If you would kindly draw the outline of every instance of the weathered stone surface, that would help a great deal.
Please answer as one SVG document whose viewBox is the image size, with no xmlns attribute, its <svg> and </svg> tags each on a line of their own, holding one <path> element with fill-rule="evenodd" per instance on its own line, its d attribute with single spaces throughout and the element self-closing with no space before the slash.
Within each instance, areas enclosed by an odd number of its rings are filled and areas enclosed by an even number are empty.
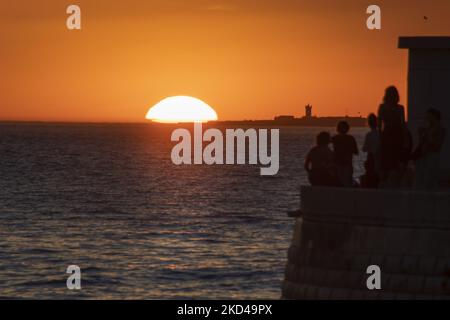
<svg viewBox="0 0 450 320">
<path fill-rule="evenodd" d="M 409 192 L 353 190 L 326 188 L 302 188 L 302 207 L 304 216 L 296 222 L 292 244 L 289 250 L 285 281 L 283 285 L 283 299 L 429 299 L 450 297 L 450 224 L 449 215 L 450 193 Z M 366 272 L 369 265 L 378 265 L 381 270 L 381 290 L 368 290 L 366 283 L 369 276 Z M 389 203 L 399 199 L 398 203 L 385 210 Z M 328 199 L 317 205 L 317 201 L 322 197 Z M 363 213 L 351 211 L 366 209 Z"/>
<path fill-rule="evenodd" d="M 438 257 L 437 260 L 437 264 L 436 262 L 434 274 L 437 276 L 442 276 L 450 278 L 450 258 L 445 257 Z"/>
<path fill-rule="evenodd" d="M 400 272 L 406 274 L 416 274 L 418 269 L 418 265 L 420 260 L 419 256 L 404 256 L 403 259 Z"/>
<path fill-rule="evenodd" d="M 419 261 L 419 265 L 418 272 L 419 274 L 428 275 L 433 275 L 437 264 L 437 258 L 433 256 L 422 256 Z"/>
<path fill-rule="evenodd" d="M 384 265 L 380 266 L 384 272 L 390 273 L 392 274 L 396 274 L 400 273 L 402 268 L 403 256 L 399 255 L 395 256 L 391 255 L 387 255 L 385 258 Z"/>
<path fill-rule="evenodd" d="M 425 293 L 436 295 L 442 295 L 446 294 L 447 289 L 446 288 L 447 279 L 443 277 L 428 277 L 425 279 L 424 292 Z"/>
</svg>

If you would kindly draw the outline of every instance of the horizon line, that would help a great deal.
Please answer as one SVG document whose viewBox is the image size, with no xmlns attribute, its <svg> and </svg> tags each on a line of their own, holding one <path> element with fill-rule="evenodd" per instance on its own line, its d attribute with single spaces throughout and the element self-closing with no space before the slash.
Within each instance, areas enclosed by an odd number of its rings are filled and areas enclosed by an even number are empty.
<svg viewBox="0 0 450 320">
<path fill-rule="evenodd" d="M 139 125 L 146 125 L 150 124 L 159 125 L 170 125 L 189 124 L 193 124 L 197 122 L 184 122 L 168 123 L 149 121 L 140 121 L 142 122 L 134 121 L 83 121 L 51 120 L 0 120 L 0 124 L 66 124 L 71 125 L 69 124 L 77 125 L 75 124 L 108 125 Z M 201 124 L 240 122 L 278 122 L 274 119 L 245 119 L 243 120 L 217 120 L 204 122 Z M 317 118 L 351 118 L 366 119 L 365 117 L 347 116 L 326 116 Z M 303 119 L 301 118 L 295 118 L 298 119 Z"/>
<path fill-rule="evenodd" d="M 194 122 L 177 122 L 171 123 L 157 122 L 149 120 L 135 121 L 115 121 L 85 120 L 28 120 L 0 119 L 0 124 L 7 123 L 27 123 L 31 124 L 36 123 L 63 124 L 160 124 L 164 125 L 183 124 L 196 123 Z M 270 119 L 244 119 L 234 120 L 230 119 L 226 120 L 213 120 L 205 122 L 204 123 L 238 122 L 267 122 L 271 121 L 273 122 L 278 121 L 274 118 L 279 117 L 292 116 L 295 120 L 302 119 L 306 118 L 303 116 L 298 118 L 292 115 L 277 115 Z M 365 119 L 368 118 L 361 115 L 355 116 L 349 115 L 335 115 L 317 116 L 318 115 L 311 117 L 315 119 L 326 118 L 354 118 Z"/>
</svg>

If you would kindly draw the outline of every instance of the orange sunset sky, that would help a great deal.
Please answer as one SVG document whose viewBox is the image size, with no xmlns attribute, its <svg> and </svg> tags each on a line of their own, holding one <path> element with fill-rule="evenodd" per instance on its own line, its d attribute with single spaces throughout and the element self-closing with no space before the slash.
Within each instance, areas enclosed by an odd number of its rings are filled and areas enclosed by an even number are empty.
<svg viewBox="0 0 450 320">
<path fill-rule="evenodd" d="M 313 103 L 316 115 L 357 115 L 375 111 L 387 85 L 394 84 L 401 90 L 402 103 L 406 104 L 407 51 L 396 48 L 399 35 L 450 35 L 450 0 L 391 0 L 387 1 L 335 0 L 107 0 L 72 1 L 55 0 L 25 1 L 1 1 L 0 5 L 0 120 L 142 122 L 149 107 L 168 96 L 187 95 L 202 99 L 216 110 L 221 120 L 254 119 L 269 119 L 281 114 L 303 115 L 304 104 Z M 77 3 L 82 9 L 82 31 L 69 31 L 66 27 L 66 6 Z M 371 4 L 378 4 L 382 10 L 382 31 L 371 31 L 366 28 L 366 8 Z"/>
</svg>

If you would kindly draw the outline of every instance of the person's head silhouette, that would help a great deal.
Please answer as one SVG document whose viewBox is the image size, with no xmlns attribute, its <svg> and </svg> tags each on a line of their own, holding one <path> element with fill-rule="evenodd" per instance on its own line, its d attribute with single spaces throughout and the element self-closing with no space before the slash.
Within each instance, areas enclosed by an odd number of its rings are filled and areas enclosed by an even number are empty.
<svg viewBox="0 0 450 320">
<path fill-rule="evenodd" d="M 327 147 L 330 143 L 331 141 L 331 137 L 329 133 L 327 132 L 322 132 L 317 135 L 317 146 L 323 147 Z"/>
<path fill-rule="evenodd" d="M 384 103 L 390 105 L 396 105 L 399 103 L 400 99 L 399 93 L 396 87 L 394 86 L 390 86 L 385 90 L 385 94 L 383 100 Z"/>
<path fill-rule="evenodd" d="M 348 122 L 346 121 L 340 121 L 337 126 L 337 132 L 340 134 L 347 134 L 349 132 L 350 128 L 350 126 Z"/>
<path fill-rule="evenodd" d="M 371 129 L 376 129 L 378 124 L 378 119 L 376 115 L 372 113 L 368 116 L 368 124 Z"/>
</svg>

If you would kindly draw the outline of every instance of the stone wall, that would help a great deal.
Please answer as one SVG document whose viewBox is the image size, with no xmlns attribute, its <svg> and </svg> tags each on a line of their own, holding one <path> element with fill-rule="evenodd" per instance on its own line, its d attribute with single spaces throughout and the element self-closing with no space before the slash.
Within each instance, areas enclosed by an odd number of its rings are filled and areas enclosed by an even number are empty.
<svg viewBox="0 0 450 320">
<path fill-rule="evenodd" d="M 371 190 L 303 187 L 301 191 L 301 209 L 304 215 L 296 221 L 292 243 L 289 251 L 283 287 L 283 299 L 450 299 L 450 192 L 433 193 L 427 192 Z M 366 283 L 369 276 L 366 271 L 369 265 L 378 265 L 381 269 L 381 290 L 368 290 Z"/>
<path fill-rule="evenodd" d="M 450 81 L 450 37 L 401 37 L 399 41 L 399 47 L 409 49 L 408 75 L 408 120 L 410 128 L 416 141 L 418 127 L 422 126 L 427 109 L 432 107 L 442 111 L 442 120 L 443 126 L 450 130 L 450 90 L 448 89 Z M 445 180 L 450 180 L 450 139 L 447 135 L 441 154 L 441 167 L 442 175 Z"/>
</svg>

